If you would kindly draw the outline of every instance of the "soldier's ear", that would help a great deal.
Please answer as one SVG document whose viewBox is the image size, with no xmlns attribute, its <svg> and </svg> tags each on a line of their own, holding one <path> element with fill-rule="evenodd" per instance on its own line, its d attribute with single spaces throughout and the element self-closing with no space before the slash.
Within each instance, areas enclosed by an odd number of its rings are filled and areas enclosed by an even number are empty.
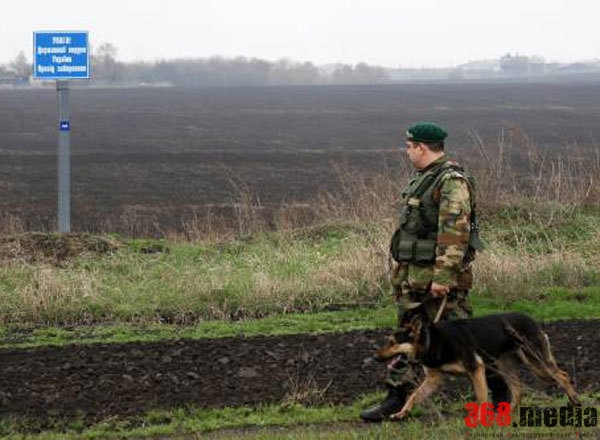
<svg viewBox="0 0 600 440">
<path fill-rule="evenodd" d="M 426 152 L 431 151 L 431 149 L 429 145 L 425 143 L 421 142 L 420 141 L 419 145 L 422 152 Z"/>
</svg>

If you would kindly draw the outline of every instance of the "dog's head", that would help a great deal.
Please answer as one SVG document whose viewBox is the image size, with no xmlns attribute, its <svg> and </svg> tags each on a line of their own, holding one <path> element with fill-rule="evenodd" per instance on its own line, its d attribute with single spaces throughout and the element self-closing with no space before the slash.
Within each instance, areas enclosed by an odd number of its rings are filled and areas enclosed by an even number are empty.
<svg viewBox="0 0 600 440">
<path fill-rule="evenodd" d="M 423 331 L 428 324 L 426 316 L 421 314 L 419 310 L 415 309 L 406 311 L 402 318 L 400 328 L 391 335 L 387 337 L 384 344 L 374 354 L 375 359 L 381 361 L 388 360 L 396 356 L 403 354 L 414 358 L 420 348 Z"/>
<path fill-rule="evenodd" d="M 415 329 L 429 324 L 429 321 L 426 309 L 424 303 L 411 303 L 404 311 L 401 318 L 400 324 L 400 328 L 413 330 Z"/>
<path fill-rule="evenodd" d="M 402 317 L 399 330 L 387 337 L 383 346 L 376 350 L 373 357 L 379 361 L 385 361 L 401 354 L 404 354 L 412 358 L 419 357 L 420 353 L 427 350 L 430 342 L 429 331 L 430 322 L 423 308 L 419 306 L 405 311 Z"/>
<path fill-rule="evenodd" d="M 401 329 L 386 337 L 384 344 L 373 353 L 373 358 L 378 361 L 386 361 L 402 354 L 412 357 L 414 353 L 414 348 L 413 341 L 414 339 L 410 333 L 403 329 Z"/>
<path fill-rule="evenodd" d="M 402 326 L 413 338 L 413 356 L 416 358 L 420 358 L 422 354 L 428 350 L 430 345 L 430 328 L 433 324 L 430 322 L 427 313 L 421 313 L 417 312 L 408 316 L 406 322 L 404 322 Z"/>
</svg>

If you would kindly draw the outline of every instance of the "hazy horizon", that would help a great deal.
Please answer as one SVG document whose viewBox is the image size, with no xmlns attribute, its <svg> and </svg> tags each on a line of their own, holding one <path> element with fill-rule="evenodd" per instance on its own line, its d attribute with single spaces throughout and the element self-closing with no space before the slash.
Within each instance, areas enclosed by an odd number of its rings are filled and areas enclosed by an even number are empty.
<svg viewBox="0 0 600 440">
<path fill-rule="evenodd" d="M 274 61 L 285 58 L 300 62 L 309 61 L 317 65 L 340 63 L 353 64 L 360 62 L 386 67 L 427 68 L 452 67 L 473 61 L 496 59 L 507 53 L 542 57 L 548 62 L 570 63 L 600 58 L 600 34 L 590 32 L 600 11 L 600 4 L 578 0 L 567 2 L 562 0 L 518 2 L 514 0 L 481 2 L 473 0 L 459 0 L 450 3 L 431 0 L 409 3 L 386 0 L 374 0 L 368 3 L 337 0 L 285 4 L 272 0 L 256 0 L 251 3 L 238 0 L 202 1 L 171 0 L 166 7 L 164 2 L 131 0 L 125 2 L 112 0 L 78 2 L 60 8 L 39 0 L 5 5 L 5 19 L 0 29 L 0 64 L 7 64 L 22 50 L 31 62 L 33 32 L 47 30 L 88 30 L 93 48 L 108 42 L 118 48 L 118 61 L 151 61 L 166 59 L 223 57 L 232 58 L 239 56 Z"/>
</svg>

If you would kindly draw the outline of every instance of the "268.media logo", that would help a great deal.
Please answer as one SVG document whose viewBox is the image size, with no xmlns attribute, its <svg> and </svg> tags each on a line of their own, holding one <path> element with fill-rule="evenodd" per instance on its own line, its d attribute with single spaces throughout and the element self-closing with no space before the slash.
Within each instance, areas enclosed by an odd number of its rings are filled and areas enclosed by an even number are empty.
<svg viewBox="0 0 600 440">
<path fill-rule="evenodd" d="M 464 408 L 468 411 L 468 415 L 464 419 L 466 427 L 473 428 L 479 426 L 490 427 L 495 425 L 501 427 L 506 426 L 519 427 L 554 427 L 558 426 L 585 427 L 593 427 L 597 426 L 597 411 L 595 407 L 588 407 L 574 406 L 569 404 L 565 407 L 556 408 L 554 407 L 545 407 L 519 406 L 519 420 L 513 420 L 510 404 L 506 402 L 501 402 L 495 408 L 492 403 L 486 402 L 480 405 L 475 402 L 468 402 Z"/>
</svg>

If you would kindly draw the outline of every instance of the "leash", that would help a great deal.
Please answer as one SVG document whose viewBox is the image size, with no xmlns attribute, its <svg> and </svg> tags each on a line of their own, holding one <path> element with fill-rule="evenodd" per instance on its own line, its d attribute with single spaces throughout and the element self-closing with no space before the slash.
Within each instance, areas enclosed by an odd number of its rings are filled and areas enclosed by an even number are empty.
<svg viewBox="0 0 600 440">
<path fill-rule="evenodd" d="M 444 295 L 437 313 L 434 319 L 433 324 L 437 323 L 441 317 L 447 302 L 447 298 L 448 294 Z"/>
</svg>

